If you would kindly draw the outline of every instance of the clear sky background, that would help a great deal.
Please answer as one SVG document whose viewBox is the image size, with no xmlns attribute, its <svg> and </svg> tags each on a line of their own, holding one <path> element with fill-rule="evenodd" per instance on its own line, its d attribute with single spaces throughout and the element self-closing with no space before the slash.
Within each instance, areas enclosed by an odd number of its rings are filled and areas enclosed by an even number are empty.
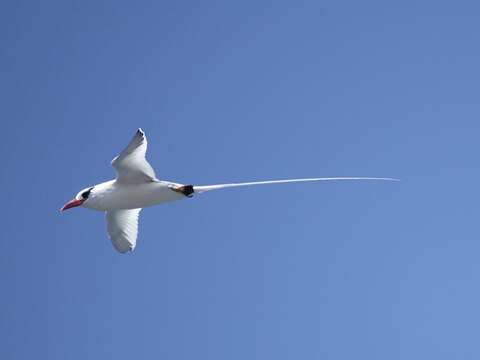
<svg viewBox="0 0 480 360">
<path fill-rule="evenodd" d="M 193 359 L 197 360 L 294 359 L 480 359 L 478 336 L 480 329 L 479 120 L 480 7 L 474 2 L 402 1 L 317 1 L 133 2 L 111 1 L 4 1 L 0 7 L 1 176 L 0 359 Z M 114 177 L 109 162 L 128 142 L 138 127 L 145 129 L 150 144 L 148 158 L 161 179 L 197 184 L 314 176 L 389 176 L 402 178 L 400 183 L 358 182 L 297 184 L 220 191 L 142 211 L 137 251 L 123 256 L 114 251 L 107 237 L 103 214 L 79 208 L 62 214 L 57 210 L 81 189 Z"/>
</svg>

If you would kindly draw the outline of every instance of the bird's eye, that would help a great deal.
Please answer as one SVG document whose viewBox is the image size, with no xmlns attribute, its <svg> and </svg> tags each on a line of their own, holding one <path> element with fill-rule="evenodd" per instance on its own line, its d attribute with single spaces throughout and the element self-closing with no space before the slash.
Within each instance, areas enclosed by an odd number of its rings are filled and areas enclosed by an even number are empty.
<svg viewBox="0 0 480 360">
<path fill-rule="evenodd" d="M 81 195 L 82 199 L 85 200 L 89 197 L 90 193 L 93 188 L 92 188 L 88 189 L 89 190 L 83 192 Z"/>
</svg>

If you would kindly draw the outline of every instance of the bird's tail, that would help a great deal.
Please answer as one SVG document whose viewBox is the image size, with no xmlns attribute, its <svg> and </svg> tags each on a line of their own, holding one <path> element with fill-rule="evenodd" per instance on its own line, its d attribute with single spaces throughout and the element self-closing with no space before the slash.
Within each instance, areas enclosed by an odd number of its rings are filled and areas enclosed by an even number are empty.
<svg viewBox="0 0 480 360">
<path fill-rule="evenodd" d="M 252 182 L 221 184 L 200 186 L 193 186 L 194 193 L 202 193 L 208 191 L 226 188 L 248 186 L 260 185 L 275 184 L 285 183 L 302 182 L 325 181 L 350 180 L 367 180 L 390 181 L 400 181 L 399 179 L 393 178 L 367 177 L 330 177 L 328 178 L 309 178 L 293 179 L 275 180 Z"/>
</svg>

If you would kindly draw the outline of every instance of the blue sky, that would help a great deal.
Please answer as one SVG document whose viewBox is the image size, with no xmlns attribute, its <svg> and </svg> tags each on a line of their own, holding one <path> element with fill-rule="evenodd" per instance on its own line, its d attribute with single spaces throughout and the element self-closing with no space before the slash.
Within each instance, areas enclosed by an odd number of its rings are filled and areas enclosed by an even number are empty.
<svg viewBox="0 0 480 360">
<path fill-rule="evenodd" d="M 478 359 L 480 250 L 478 220 L 479 57 L 479 6 L 473 2 L 415 2 L 351 1 L 319 2 L 257 1 L 225 2 L 7 1 L 0 4 L 2 156 L 2 205 L 0 328 L 1 359 L 295 359 Z M 402 178 L 402 183 L 330 183 L 300 184 L 219 191 L 177 203 L 146 209 L 141 216 L 137 251 L 124 257 L 114 251 L 107 237 L 103 214 L 78 208 L 60 215 L 58 208 L 82 188 L 114 177 L 109 161 L 124 147 L 139 126 L 145 130 L 150 141 L 148 158 L 161 179 L 197 184 L 315 176 L 389 176 Z"/>
</svg>

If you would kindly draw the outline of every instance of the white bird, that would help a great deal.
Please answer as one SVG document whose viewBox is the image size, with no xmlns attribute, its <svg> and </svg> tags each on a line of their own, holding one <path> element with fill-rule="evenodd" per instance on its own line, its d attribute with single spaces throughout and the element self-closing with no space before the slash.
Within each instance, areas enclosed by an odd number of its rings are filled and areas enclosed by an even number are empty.
<svg viewBox="0 0 480 360">
<path fill-rule="evenodd" d="M 364 177 L 347 177 L 309 178 L 236 183 L 201 186 L 186 185 L 157 179 L 154 170 L 145 158 L 147 147 L 147 139 L 142 129 L 138 129 L 134 137 L 125 149 L 110 162 L 117 172 L 117 178 L 109 181 L 86 188 L 80 191 L 75 198 L 68 202 L 62 207 L 61 211 L 80 206 L 105 212 L 109 236 L 115 249 L 122 254 L 135 249 L 138 231 L 138 217 L 142 208 L 167 202 L 191 197 L 195 194 L 218 189 L 234 187 L 269 184 L 316 181 L 347 180 L 379 180 L 398 181 L 398 179 L 390 178 Z"/>
</svg>

